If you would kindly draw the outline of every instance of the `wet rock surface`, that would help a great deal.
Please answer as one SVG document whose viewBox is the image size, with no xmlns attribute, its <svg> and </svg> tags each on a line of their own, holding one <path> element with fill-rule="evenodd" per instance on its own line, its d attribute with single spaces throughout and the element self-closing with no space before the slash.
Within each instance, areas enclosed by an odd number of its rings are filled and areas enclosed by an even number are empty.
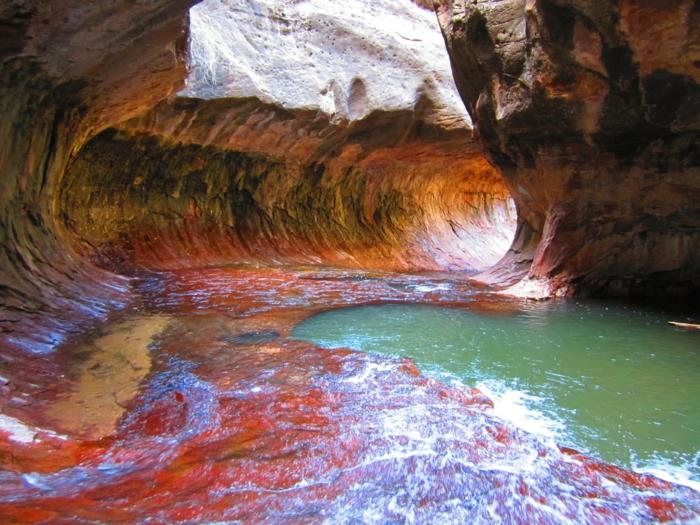
<svg viewBox="0 0 700 525">
<path fill-rule="evenodd" d="M 21 352 L 47 353 L 71 332 L 87 328 L 91 320 L 105 317 L 108 311 L 128 303 L 128 280 L 96 268 L 72 250 L 56 213 L 57 195 L 69 159 L 97 131 L 135 115 L 177 90 L 185 82 L 187 35 L 186 13 L 193 1 L 134 3 L 128 2 L 96 3 L 92 2 L 32 1 L 24 2 L 4 2 L 0 8 L 0 166 L 2 177 L 0 215 L 0 342 L 6 360 Z"/>
<path fill-rule="evenodd" d="M 414 276 L 306 269 L 242 268 L 173 271 L 143 280 L 137 319 L 169 319 L 162 332 L 151 332 L 151 370 L 109 437 L 86 439 L 71 430 L 59 435 L 38 431 L 32 442 L 16 442 L 16 437 L 1 430 L 0 515 L 5 523 L 146 521 L 189 522 L 225 520 L 248 522 L 382 522 L 391 521 L 492 523 L 498 519 L 512 523 L 632 523 L 693 520 L 700 512 L 696 491 L 605 464 L 523 432 L 491 414 L 491 401 L 478 391 L 459 385 L 448 386 L 421 375 L 413 361 L 346 350 L 329 350 L 289 339 L 292 326 L 314 312 L 350 304 L 405 300 L 465 307 L 499 315 L 497 307 L 518 307 L 442 275 Z M 274 341 L 231 344 L 229 334 L 279 333 Z M 53 400 L 35 403 L 22 417 L 40 419 Z"/>
<path fill-rule="evenodd" d="M 132 7 L 122 3 L 99 7 L 83 2 L 12 3 L 2 7 L 3 46 L 2 77 L 3 152 L 0 165 L 3 174 L 2 247 L 2 340 L 9 352 L 45 352 L 130 301 L 130 281 L 119 275 L 135 266 L 158 268 L 220 264 L 254 259 L 395 268 L 476 269 L 491 265 L 507 247 L 514 220 L 507 189 L 471 138 L 468 119 L 449 76 L 446 53 L 434 56 L 440 42 L 433 14 L 408 1 L 396 8 L 397 23 L 386 29 L 385 3 L 363 7 L 362 24 L 352 28 L 352 8 L 341 6 L 315 28 L 306 27 L 318 13 L 289 3 L 280 15 L 271 3 L 259 4 L 260 12 L 239 2 L 209 2 L 198 7 L 192 27 L 199 32 L 188 45 L 186 12 L 192 1 Z M 281 64 L 257 44 L 246 51 L 246 64 L 222 60 L 231 52 L 226 36 L 236 32 L 242 39 L 280 34 L 295 51 L 295 71 L 310 65 L 307 53 L 334 35 L 354 45 L 328 53 L 312 81 L 295 83 L 305 94 L 269 91 Z M 362 40 L 390 44 L 391 56 L 382 52 L 379 44 L 355 51 L 363 56 L 363 68 L 346 56 Z M 335 82 L 339 106 L 333 111 L 318 88 L 318 82 Z M 96 134 L 108 126 L 119 125 L 123 135 L 111 144 L 104 135 L 82 148 Z M 185 84 L 188 47 L 192 47 L 191 74 L 183 96 L 160 102 Z M 272 73 L 256 84 L 256 68 L 264 57 Z M 220 166 L 232 153 L 240 154 L 236 174 Z M 349 111 L 360 100 L 361 82 L 367 99 L 363 111 Z M 258 21 L 251 27 L 234 14 L 244 11 Z M 229 66 L 244 67 L 232 82 L 227 72 Z M 152 184 L 159 175 L 171 179 L 167 184 Z M 391 66 L 393 74 L 383 79 L 380 71 Z M 208 74 L 212 56 L 220 68 Z M 196 183 L 206 172 L 210 184 Z"/>
</svg>

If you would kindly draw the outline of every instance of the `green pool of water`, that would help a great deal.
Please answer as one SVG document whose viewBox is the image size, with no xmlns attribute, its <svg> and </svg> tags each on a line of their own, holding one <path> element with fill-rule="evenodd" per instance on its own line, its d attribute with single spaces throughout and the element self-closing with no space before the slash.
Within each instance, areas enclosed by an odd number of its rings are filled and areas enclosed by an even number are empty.
<svg viewBox="0 0 700 525">
<path fill-rule="evenodd" d="M 330 348 L 342 347 L 413 358 L 427 374 L 480 387 L 496 399 L 496 413 L 529 430 L 549 434 L 561 444 L 572 446 L 613 463 L 663 474 L 690 477 L 691 483 L 700 481 L 700 334 L 687 332 L 669 326 L 665 317 L 627 307 L 570 303 L 551 303 L 531 306 L 514 314 L 491 315 L 460 309 L 421 305 L 380 305 L 353 307 L 326 312 L 307 319 L 294 330 L 294 337 Z"/>
</svg>

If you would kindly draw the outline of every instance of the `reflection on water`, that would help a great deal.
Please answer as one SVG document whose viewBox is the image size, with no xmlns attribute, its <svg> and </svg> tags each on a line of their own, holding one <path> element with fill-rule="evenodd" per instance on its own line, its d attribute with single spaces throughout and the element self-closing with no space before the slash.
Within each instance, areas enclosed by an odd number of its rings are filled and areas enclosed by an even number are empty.
<svg viewBox="0 0 700 525">
<path fill-rule="evenodd" d="M 552 303 L 528 306 L 515 315 L 490 315 L 467 310 L 423 305 L 385 305 L 340 309 L 314 316 L 295 329 L 294 337 L 328 347 L 345 347 L 414 358 L 424 370 L 443 378 L 457 377 L 466 384 L 477 386 L 499 401 L 497 412 L 527 429 L 555 436 L 559 442 L 582 449 L 605 460 L 630 467 L 657 467 L 664 463 L 690 469 L 700 488 L 700 343 L 698 335 L 669 327 L 664 318 L 629 308 L 609 305 L 572 303 Z"/>
<path fill-rule="evenodd" d="M 75 433 L 97 439 L 114 433 L 117 423 L 122 416 L 128 403 L 137 394 L 139 385 L 151 369 L 149 347 L 155 336 L 166 328 L 170 318 L 156 315 L 136 317 L 108 327 L 105 334 L 75 350 L 75 356 L 85 356 L 75 371 L 76 379 L 69 392 L 46 407 L 47 414 L 61 431 Z"/>
</svg>

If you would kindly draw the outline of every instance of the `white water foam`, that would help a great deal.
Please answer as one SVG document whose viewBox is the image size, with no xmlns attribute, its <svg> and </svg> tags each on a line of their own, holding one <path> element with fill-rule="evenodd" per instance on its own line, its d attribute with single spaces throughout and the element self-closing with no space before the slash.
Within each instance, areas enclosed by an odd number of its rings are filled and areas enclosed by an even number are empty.
<svg viewBox="0 0 700 525">
<path fill-rule="evenodd" d="M 556 441 L 561 438 L 565 429 L 565 423 L 546 414 L 535 407 L 543 403 L 544 399 L 509 387 L 505 383 L 493 380 L 477 382 L 476 387 L 494 402 L 493 414 L 498 417 L 529 433 L 536 435 L 548 441 Z"/>
<path fill-rule="evenodd" d="M 641 466 L 635 466 L 634 470 L 638 472 L 651 475 L 669 482 L 688 487 L 696 491 L 700 492 L 700 481 L 691 478 L 693 475 L 688 465 L 672 465 L 662 460 L 658 460 L 647 465 Z"/>
<path fill-rule="evenodd" d="M 20 443 L 32 443 L 39 440 L 37 436 L 40 434 L 45 434 L 58 439 L 67 439 L 67 437 L 62 435 L 57 434 L 52 431 L 29 426 L 20 420 L 0 413 L 0 430 L 7 433 L 10 440 Z"/>
<path fill-rule="evenodd" d="M 536 435 L 553 445 L 566 441 L 566 426 L 565 422 L 535 408 L 543 405 L 544 399 L 509 387 L 500 381 L 490 380 L 477 383 L 477 388 L 490 398 L 494 404 L 493 414 L 529 433 Z M 631 467 L 633 471 L 644 474 L 648 474 L 672 483 L 685 486 L 700 492 L 700 481 L 693 479 L 691 465 L 674 465 L 660 458 L 650 463 L 644 464 L 635 462 Z M 696 458 L 696 462 L 700 460 L 700 452 Z"/>
<path fill-rule="evenodd" d="M 435 284 L 431 283 L 423 284 L 414 286 L 414 290 L 418 292 L 425 293 L 439 291 L 447 291 L 451 289 L 452 285 L 448 283 L 439 283 Z"/>
</svg>

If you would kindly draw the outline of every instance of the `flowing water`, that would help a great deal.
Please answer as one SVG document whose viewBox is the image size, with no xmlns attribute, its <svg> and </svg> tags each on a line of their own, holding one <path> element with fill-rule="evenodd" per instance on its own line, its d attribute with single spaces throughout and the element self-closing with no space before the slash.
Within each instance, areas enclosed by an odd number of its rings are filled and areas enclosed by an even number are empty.
<svg viewBox="0 0 700 525">
<path fill-rule="evenodd" d="M 341 347 L 414 358 L 424 372 L 445 380 L 455 379 L 476 386 L 496 400 L 498 414 L 530 431 L 554 437 L 558 442 L 582 450 L 608 462 L 682 479 L 700 489 L 700 335 L 668 326 L 666 317 L 628 307 L 613 305 L 557 302 L 527 306 L 513 315 L 498 315 L 430 305 L 372 305 L 335 310 L 315 315 L 294 329 L 294 337 L 330 348 Z"/>
<path fill-rule="evenodd" d="M 501 297 L 450 275 L 403 275 L 311 268 L 261 268 L 243 267 L 163 272 L 139 281 L 133 306 L 66 344 L 40 356 L 4 349 L 0 367 L 0 523 L 262 523 L 577 524 L 691 523 L 700 520 L 700 491 L 608 463 L 648 467 L 655 461 L 694 469 L 697 435 L 698 364 L 696 335 L 676 331 L 651 313 L 578 304 L 533 304 Z"/>
</svg>

